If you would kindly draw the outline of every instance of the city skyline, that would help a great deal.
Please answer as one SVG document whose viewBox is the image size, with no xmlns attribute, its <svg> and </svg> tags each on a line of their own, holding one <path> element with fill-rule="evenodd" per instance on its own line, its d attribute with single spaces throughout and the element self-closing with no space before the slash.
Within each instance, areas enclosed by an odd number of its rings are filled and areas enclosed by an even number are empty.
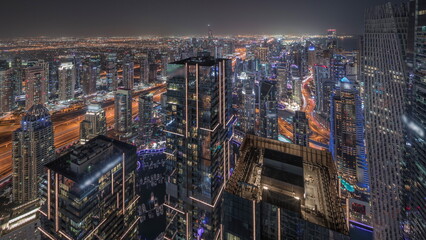
<svg viewBox="0 0 426 240">
<path fill-rule="evenodd" d="M 0 240 L 173 240 L 270 240 L 299 239 L 336 240 L 426 239 L 426 139 L 426 0 L 294 1 L 217 0 L 157 1 L 83 1 L 61 2 L 46 0 L 38 2 L 18 0 L 1 4 L 7 10 L 0 18 L 0 27 L 7 26 L 0 34 Z"/>
</svg>

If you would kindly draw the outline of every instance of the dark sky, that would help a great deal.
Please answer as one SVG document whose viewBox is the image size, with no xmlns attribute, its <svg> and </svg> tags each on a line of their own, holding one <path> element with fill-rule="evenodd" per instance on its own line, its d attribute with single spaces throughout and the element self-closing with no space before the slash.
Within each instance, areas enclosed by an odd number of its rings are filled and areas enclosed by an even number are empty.
<svg viewBox="0 0 426 240">
<path fill-rule="evenodd" d="M 383 0 L 102 0 L 2 0 L 0 4 L 0 38 L 35 36 L 136 36 L 150 34 L 159 34 L 164 35 L 203 34 L 207 32 L 207 24 L 211 24 L 215 34 L 242 34 L 246 33 L 259 34 L 290 33 L 324 33 L 327 28 L 336 28 L 339 33 L 351 33 L 356 34 L 362 32 L 364 8 L 387 2 Z M 403 0 L 390 0 L 395 3 Z"/>
</svg>

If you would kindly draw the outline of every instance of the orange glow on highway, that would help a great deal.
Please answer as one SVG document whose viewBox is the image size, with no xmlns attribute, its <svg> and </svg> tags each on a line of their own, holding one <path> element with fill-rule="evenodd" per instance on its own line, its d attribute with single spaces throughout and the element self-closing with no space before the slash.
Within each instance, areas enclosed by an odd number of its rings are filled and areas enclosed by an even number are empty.
<svg viewBox="0 0 426 240">
<path fill-rule="evenodd" d="M 69 111 L 56 119 L 53 115 L 54 136 L 55 148 L 61 148 L 67 146 L 75 141 L 79 140 L 79 133 L 80 123 L 84 118 L 84 113 L 77 113 L 73 111 Z M 0 181 L 5 177 L 10 175 L 12 170 L 12 146 L 10 138 L 13 131 L 20 127 L 19 124 L 12 124 L 0 126 L 1 135 L 0 150 Z M 107 126 L 110 127 L 114 125 L 114 104 L 104 107 L 107 120 Z M 155 86 L 153 90 L 143 90 L 139 93 L 146 92 L 154 94 L 158 99 L 165 90 L 165 84 Z M 132 102 L 132 109 L 133 117 L 136 117 L 138 113 L 138 93 L 136 93 Z M 75 110 L 79 110 L 76 107 Z"/>
</svg>

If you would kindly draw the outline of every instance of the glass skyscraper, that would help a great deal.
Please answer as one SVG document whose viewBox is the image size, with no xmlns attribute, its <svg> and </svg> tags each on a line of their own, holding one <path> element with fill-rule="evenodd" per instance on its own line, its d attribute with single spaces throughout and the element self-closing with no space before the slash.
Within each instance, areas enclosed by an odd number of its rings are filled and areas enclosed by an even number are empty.
<svg viewBox="0 0 426 240">
<path fill-rule="evenodd" d="M 426 49 L 425 41 L 426 37 L 426 2 L 421 0 L 413 1 L 415 16 L 415 28 L 409 30 L 414 30 L 414 80 L 411 93 L 409 109 L 403 119 L 407 135 L 406 152 L 405 161 L 403 161 L 404 176 L 403 174 L 404 184 L 403 188 L 404 236 L 407 239 L 422 239 L 426 234 L 426 210 L 424 206 L 426 195 L 426 182 L 425 178 L 426 174 L 426 112 L 426 57 L 425 53 Z"/>
<path fill-rule="evenodd" d="M 400 4 L 396 5 L 388 3 L 367 10 L 365 16 L 365 32 L 363 40 L 361 64 L 361 79 L 365 84 L 365 111 L 367 150 L 367 156 L 369 160 L 372 213 L 372 221 L 375 239 L 400 239 L 401 234 L 400 227 L 400 220 L 401 204 L 399 195 L 401 188 L 401 167 L 400 162 L 403 156 L 404 142 L 402 124 L 402 117 L 404 113 L 404 102 L 406 83 L 405 52 L 408 22 L 408 4 Z"/>
<path fill-rule="evenodd" d="M 168 65 L 169 76 L 167 84 L 167 95 L 166 119 L 167 125 L 165 131 L 167 135 L 166 146 L 166 154 L 168 154 L 170 175 L 167 185 L 168 202 L 164 205 L 169 208 L 168 221 L 169 227 L 166 231 L 166 237 L 173 239 L 215 239 L 220 235 L 221 213 L 221 197 L 225 184 L 229 177 L 232 164 L 230 160 L 231 150 L 229 141 L 231 133 L 230 129 L 233 119 L 231 112 L 231 61 L 224 59 L 218 59 L 203 53 L 202 56 L 194 57 L 174 62 Z"/>
</svg>

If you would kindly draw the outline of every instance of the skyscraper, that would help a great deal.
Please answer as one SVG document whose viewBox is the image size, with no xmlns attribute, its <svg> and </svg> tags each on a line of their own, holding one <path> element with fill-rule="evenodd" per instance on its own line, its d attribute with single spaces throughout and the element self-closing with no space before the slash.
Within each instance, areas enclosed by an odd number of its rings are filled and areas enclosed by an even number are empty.
<svg viewBox="0 0 426 240">
<path fill-rule="evenodd" d="M 328 67 L 323 65 L 318 65 L 314 67 L 314 75 L 316 90 L 316 111 L 320 114 L 328 118 L 330 111 L 330 97 L 334 88 L 336 83 L 330 78 L 330 73 Z"/>
<path fill-rule="evenodd" d="M 136 176 L 135 172 L 137 160 L 136 147 L 104 136 L 98 136 L 84 145 L 80 145 L 46 165 L 47 171 L 47 176 L 43 183 L 43 192 L 44 204 L 41 209 L 42 225 L 39 229 L 45 238 L 54 239 L 137 239 L 137 227 L 139 219 L 136 214 L 136 209 L 139 197 L 135 190 Z"/>
<path fill-rule="evenodd" d="M 426 24 L 426 1 L 417 0 L 413 2 L 415 8 L 411 9 L 415 14 L 414 43 L 414 81 L 412 89 L 411 103 L 407 112 L 403 119 L 407 134 L 406 155 L 403 163 L 404 175 L 403 173 L 404 184 L 403 189 L 404 197 L 403 201 L 404 221 L 404 227 L 403 228 L 406 239 L 422 239 L 426 234 L 426 210 L 424 207 L 426 196 L 425 171 L 426 167 L 426 111 L 425 113 L 426 105 L 425 99 L 426 93 L 426 66 L 426 58 L 424 52 L 426 47 L 424 43 Z"/>
<path fill-rule="evenodd" d="M 139 98 L 139 135 L 144 143 L 148 142 L 151 140 L 153 129 L 152 119 L 153 117 L 153 97 L 150 93 L 149 95 L 141 95 Z"/>
<path fill-rule="evenodd" d="M 7 62 L 5 61 L 0 61 L 0 113 L 3 113 L 11 111 L 14 107 L 15 99 L 14 100 L 15 94 L 15 90 L 14 92 L 15 87 L 14 85 L 16 81 L 15 80 L 16 76 L 13 69 L 9 67 Z"/>
<path fill-rule="evenodd" d="M 294 140 L 293 142 L 298 145 L 308 147 L 309 145 L 309 127 L 308 120 L 306 116 L 306 113 L 301 111 L 296 111 L 294 116 L 293 119 L 293 132 Z"/>
<path fill-rule="evenodd" d="M 89 59 L 88 59 L 86 63 L 84 63 L 83 68 L 82 81 L 81 85 L 84 94 L 89 95 L 97 92 L 96 91 L 97 82 L 100 76 L 100 64 L 99 59 L 95 58 L 97 57 L 93 57 Z"/>
<path fill-rule="evenodd" d="M 21 127 L 12 133 L 12 151 L 13 171 L 12 175 L 13 187 L 13 201 L 20 203 L 24 203 L 35 199 L 38 197 L 38 193 L 40 180 L 44 172 L 43 165 L 54 159 L 55 154 L 53 128 L 49 112 L 43 105 L 38 104 L 31 107 L 21 121 Z"/>
<path fill-rule="evenodd" d="M 76 70 L 74 64 L 71 62 L 65 62 L 60 65 L 58 69 L 59 81 L 59 100 L 69 100 L 74 98 L 74 94 L 76 81 Z"/>
<path fill-rule="evenodd" d="M 342 208 L 338 199 L 336 169 L 328 152 L 250 135 L 246 135 L 240 149 L 240 156 L 236 167 L 225 188 L 223 202 L 223 239 L 227 240 L 244 239 L 319 239 L 323 240 L 336 239 L 349 239 L 347 226 Z"/>
<path fill-rule="evenodd" d="M 45 76 L 45 72 L 43 67 L 37 66 L 32 66 L 34 67 L 29 67 L 25 69 L 25 80 L 26 90 L 25 88 L 26 96 L 26 110 L 30 109 L 34 105 L 40 104 L 44 105 L 47 101 L 48 97 L 48 83 Z"/>
<path fill-rule="evenodd" d="M 339 54 L 335 54 L 331 57 L 330 62 L 330 77 L 334 84 L 337 84 L 340 79 L 347 76 L 346 69 L 347 61 L 345 56 Z"/>
<path fill-rule="evenodd" d="M 408 4 L 395 5 L 388 3 L 367 10 L 365 16 L 365 33 L 363 39 L 361 65 L 361 78 L 365 83 L 365 108 L 367 155 L 369 163 L 371 189 L 372 219 L 375 239 L 400 239 L 401 235 L 400 226 L 400 217 L 401 207 L 399 195 L 401 188 L 401 167 L 400 162 L 403 156 L 404 141 L 402 127 L 402 116 L 404 112 L 404 100 L 406 84 L 405 57 L 405 46 L 408 22 Z"/>
<path fill-rule="evenodd" d="M 80 142 L 84 144 L 90 140 L 98 135 L 106 135 L 107 132 L 106 119 L 105 111 L 103 109 L 99 104 L 90 104 L 87 111 L 85 115 L 85 119 L 81 122 L 80 127 Z"/>
<path fill-rule="evenodd" d="M 356 84 L 344 76 L 337 84 L 334 92 L 331 97 L 330 130 L 330 150 L 337 167 L 338 173 L 340 180 L 340 191 L 343 197 L 349 199 L 349 205 L 350 219 L 365 224 L 370 224 L 370 216 L 371 218 L 369 199 L 369 172 L 367 160 L 365 154 L 364 122 L 362 104 Z"/>
<path fill-rule="evenodd" d="M 241 118 L 242 124 L 242 130 L 247 133 L 254 133 L 255 124 L 256 116 L 255 112 L 256 108 L 255 103 L 256 105 L 256 96 L 254 86 L 254 78 L 250 77 L 244 80 L 243 79 L 242 101 L 242 108 L 241 106 L 242 112 Z"/>
<path fill-rule="evenodd" d="M 126 60 L 123 63 L 123 88 L 130 89 L 130 90 L 133 89 L 134 85 L 134 64 L 132 61 Z"/>
<path fill-rule="evenodd" d="M 327 32 L 327 38 L 326 45 L 328 49 L 335 49 L 337 46 L 337 33 L 336 29 L 328 29 Z"/>
<path fill-rule="evenodd" d="M 149 67 L 148 54 L 144 53 L 141 53 L 136 56 L 140 65 L 140 82 L 146 84 L 150 83 L 149 82 Z"/>
<path fill-rule="evenodd" d="M 170 201 L 165 204 L 171 211 L 168 220 L 170 224 L 165 236 L 172 238 L 187 238 L 215 239 L 220 235 L 221 212 L 220 214 L 222 192 L 230 174 L 231 163 L 230 158 L 231 150 L 229 141 L 230 133 L 230 127 L 233 117 L 231 113 L 231 62 L 226 59 L 218 59 L 205 55 L 190 58 L 171 63 L 168 67 L 169 77 L 167 84 L 167 114 L 166 119 L 167 125 L 165 131 L 167 135 L 166 146 L 166 154 L 168 154 L 170 175 L 166 186 Z"/>
<path fill-rule="evenodd" d="M 130 137 L 132 134 L 132 90 L 128 89 L 118 88 L 115 94 L 115 112 L 114 116 L 115 120 L 115 130 L 118 135 L 123 138 Z"/>
<path fill-rule="evenodd" d="M 276 82 L 272 81 L 262 80 L 259 84 L 259 107 L 260 115 L 259 113 L 260 126 L 259 128 L 260 136 L 273 139 L 278 139 L 278 124 L 277 95 Z"/>
<path fill-rule="evenodd" d="M 116 63 L 116 56 L 111 54 L 112 55 L 109 55 L 107 59 L 106 72 L 106 80 L 109 92 L 110 91 L 115 91 L 118 87 L 118 79 Z"/>
</svg>

